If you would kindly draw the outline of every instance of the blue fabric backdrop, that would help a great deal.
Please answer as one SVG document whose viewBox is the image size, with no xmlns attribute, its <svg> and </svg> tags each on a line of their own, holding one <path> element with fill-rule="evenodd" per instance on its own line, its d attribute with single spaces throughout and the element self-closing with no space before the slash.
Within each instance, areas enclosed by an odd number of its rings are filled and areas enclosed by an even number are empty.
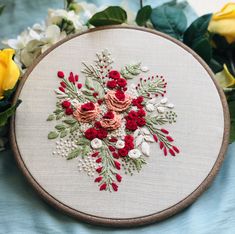
<svg viewBox="0 0 235 234">
<path fill-rule="evenodd" d="M 9 150 L 0 153 L 0 234 L 8 234 L 57 233 L 75 233 L 84 234 L 88 233 L 95 234 L 104 233 L 137 234 L 141 233 L 150 234 L 154 234 L 158 233 L 163 234 L 167 233 L 182 234 L 230 234 L 235 233 L 235 160 L 234 156 L 235 152 L 235 143 L 230 146 L 223 165 L 218 175 L 210 188 L 192 205 L 180 213 L 165 221 L 151 225 L 143 227 L 128 229 L 117 229 L 100 227 L 79 222 L 67 216 L 62 214 L 42 201 L 29 185 L 24 178 L 17 167 L 11 151 Z M 22 30 L 26 27 L 41 20 L 46 16 L 47 7 L 63 7 L 63 1 L 53 0 L 37 0 L 32 1 L 22 0 L 5 0 L 1 2 L 8 4 L 5 13 L 1 16 L 0 27 L 0 39 L 16 36 Z M 195 13 L 188 7 L 186 10 L 189 22 L 195 18 Z M 135 0 L 130 3 L 132 9 L 138 9 L 138 1 Z M 108 2 L 100 0 L 98 4 L 103 4 Z M 121 1 L 107 1 L 110 3 L 118 3 Z M 155 1 L 145 1 L 146 4 Z M 159 4 L 164 1 L 156 1 Z"/>
</svg>

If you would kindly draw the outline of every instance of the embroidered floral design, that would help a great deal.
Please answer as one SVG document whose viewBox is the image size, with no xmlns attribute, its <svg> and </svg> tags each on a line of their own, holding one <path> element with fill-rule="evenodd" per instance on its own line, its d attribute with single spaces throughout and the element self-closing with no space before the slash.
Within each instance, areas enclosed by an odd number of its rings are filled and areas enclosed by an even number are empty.
<svg viewBox="0 0 235 234">
<path fill-rule="evenodd" d="M 98 184 L 100 190 L 117 191 L 119 184 L 122 180 L 121 171 L 132 175 L 135 171 L 139 172 L 150 154 L 151 148 L 150 143 L 160 144 L 159 146 L 165 156 L 169 155 L 174 156 L 179 153 L 179 149 L 174 145 L 174 141 L 167 130 L 162 126 L 176 122 L 177 115 L 173 111 L 174 106 L 165 96 L 167 84 L 163 76 L 154 75 L 147 78 L 142 78 L 141 74 L 149 71 L 148 67 L 142 67 L 140 63 L 127 65 L 119 71 L 112 68 L 113 61 L 109 52 L 105 50 L 97 54 L 97 59 L 94 65 L 88 65 L 83 62 L 84 68 L 82 71 L 86 77 L 84 86 L 80 81 L 79 76 L 71 72 L 67 77 L 63 71 L 58 71 L 57 75 L 60 80 L 60 86 L 55 90 L 57 97 L 56 110 L 46 119 L 49 121 L 55 120 L 59 122 L 55 127 L 55 130 L 48 133 L 48 139 L 59 139 L 56 143 L 56 149 L 53 154 L 62 156 L 69 160 L 77 158 L 79 171 L 84 171 L 89 176 L 96 176 L 94 182 Z M 128 79 L 136 78 L 140 81 L 136 84 L 132 83 L 128 85 Z"/>
</svg>

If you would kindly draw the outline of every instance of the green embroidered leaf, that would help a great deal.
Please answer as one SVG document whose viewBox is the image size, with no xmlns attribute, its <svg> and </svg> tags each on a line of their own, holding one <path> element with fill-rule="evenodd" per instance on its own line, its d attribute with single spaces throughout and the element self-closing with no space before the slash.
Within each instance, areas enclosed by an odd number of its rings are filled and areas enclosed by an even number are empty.
<svg viewBox="0 0 235 234">
<path fill-rule="evenodd" d="M 75 158 L 79 156 L 81 152 L 81 148 L 79 148 L 81 147 L 77 148 L 69 153 L 67 159 L 68 160 L 74 159 Z"/>
<path fill-rule="evenodd" d="M 135 20 L 138 25 L 140 26 L 144 26 L 149 19 L 151 15 L 152 11 L 152 9 L 150 5 L 147 5 L 145 6 L 138 11 L 137 15 Z"/>
<path fill-rule="evenodd" d="M 91 19 L 89 21 L 90 24 L 96 27 L 100 26 L 109 25 L 121 24 L 127 21 L 127 15 L 125 10 L 118 6 L 110 6 L 104 10 L 93 15 Z"/>
<path fill-rule="evenodd" d="M 61 109 L 56 109 L 53 113 L 57 114 L 56 115 L 61 113 L 62 112 L 64 111 Z"/>
<path fill-rule="evenodd" d="M 14 114 L 16 109 L 19 105 L 21 102 L 21 100 L 18 100 L 17 103 L 6 110 L 0 113 L 0 127 L 4 126 L 7 122 L 10 117 Z"/>
<path fill-rule="evenodd" d="M 58 130 L 61 131 L 65 129 L 66 129 L 66 125 L 62 124 L 59 124 L 54 127 Z"/>
<path fill-rule="evenodd" d="M 73 124 L 77 123 L 77 120 L 75 119 L 67 119 L 63 121 L 65 123 L 71 125 L 75 125 Z"/>
<path fill-rule="evenodd" d="M 72 133 L 77 130 L 78 130 L 79 126 L 80 125 L 77 124 L 73 125 L 70 129 L 70 133 Z"/>
<path fill-rule="evenodd" d="M 87 77 L 85 83 L 85 85 L 87 89 L 85 89 L 84 88 L 83 93 L 89 95 L 87 96 L 92 96 L 94 92 L 96 92 L 100 95 L 98 96 L 103 96 L 104 94 L 104 90 L 100 83 L 97 81 L 89 77 Z"/>
<path fill-rule="evenodd" d="M 78 139 L 80 140 L 75 144 L 79 145 L 83 145 L 90 144 L 89 140 L 85 138 L 80 138 L 82 139 Z"/>
<path fill-rule="evenodd" d="M 127 79 L 133 79 L 133 78 L 141 73 L 141 63 L 136 63 L 138 64 L 133 64 L 127 65 L 123 68 L 121 70 L 121 72 L 120 72 L 123 77 Z"/>
<path fill-rule="evenodd" d="M 63 138 L 68 135 L 69 131 L 66 129 L 62 131 L 61 130 L 60 137 L 61 138 Z"/>
<path fill-rule="evenodd" d="M 177 39 L 181 39 L 185 30 L 186 30 L 187 24 L 187 19 L 182 9 L 165 4 L 153 9 L 150 19 L 155 29 L 165 33 Z"/>
<path fill-rule="evenodd" d="M 64 116 L 64 112 L 59 113 L 56 117 L 56 120 L 59 120 Z"/>
<path fill-rule="evenodd" d="M 47 121 L 51 121 L 55 119 L 55 116 L 56 115 L 52 114 L 48 116 Z"/>
<path fill-rule="evenodd" d="M 56 139 L 57 138 L 59 134 L 57 132 L 51 131 L 48 135 L 48 139 Z"/>
</svg>

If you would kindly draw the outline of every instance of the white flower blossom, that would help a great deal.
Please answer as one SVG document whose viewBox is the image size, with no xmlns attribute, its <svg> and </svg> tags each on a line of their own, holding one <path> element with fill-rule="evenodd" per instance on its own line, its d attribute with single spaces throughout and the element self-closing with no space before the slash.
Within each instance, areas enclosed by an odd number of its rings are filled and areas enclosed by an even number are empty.
<svg viewBox="0 0 235 234">
<path fill-rule="evenodd" d="M 141 154 L 140 150 L 136 149 L 133 149 L 129 151 L 128 156 L 133 159 L 136 159 L 140 157 L 141 155 Z"/>
<path fill-rule="evenodd" d="M 125 142 L 121 140 L 118 140 L 116 143 L 116 147 L 117 149 L 121 149 L 125 147 Z"/>
<path fill-rule="evenodd" d="M 150 103 L 146 105 L 146 110 L 150 112 L 153 112 L 155 109 L 154 105 Z"/>
<path fill-rule="evenodd" d="M 96 138 L 94 138 L 91 142 L 91 147 L 94 149 L 98 149 L 102 147 L 102 141 L 100 139 Z"/>
</svg>

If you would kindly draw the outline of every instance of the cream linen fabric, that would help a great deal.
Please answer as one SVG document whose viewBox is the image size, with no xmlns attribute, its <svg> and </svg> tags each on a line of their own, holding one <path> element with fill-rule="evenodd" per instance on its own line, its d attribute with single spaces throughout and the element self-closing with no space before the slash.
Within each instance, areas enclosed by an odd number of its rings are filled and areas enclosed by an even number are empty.
<svg viewBox="0 0 235 234">
<path fill-rule="evenodd" d="M 113 218 L 130 218 L 148 215 L 161 211 L 177 203 L 186 197 L 200 185 L 212 168 L 218 155 L 221 146 L 224 129 L 224 118 L 221 102 L 215 86 L 203 66 L 189 53 L 174 43 L 162 37 L 146 32 L 130 29 L 109 29 L 85 34 L 70 40 L 55 49 L 40 61 L 28 77 L 20 96 L 23 101 L 16 113 L 16 135 L 20 153 L 25 163 L 35 180 L 49 193 L 64 204 L 82 212 L 97 216 Z M 150 69 L 149 75 L 155 74 L 164 75 L 168 83 L 167 90 L 167 98 L 174 103 L 178 118 L 176 124 L 167 126 L 181 152 L 177 157 L 164 157 L 157 144 L 151 144 L 151 154 L 141 172 L 132 176 L 124 175 L 118 193 L 100 192 L 97 186 L 89 176 L 78 171 L 76 160 L 67 161 L 59 156 L 53 156 L 52 152 L 55 148 L 55 141 L 46 139 L 48 132 L 53 129 L 55 122 L 46 122 L 47 117 L 55 108 L 56 97 L 53 91 L 58 85 L 60 80 L 56 76 L 57 70 L 63 70 L 67 74 L 71 71 L 80 74 L 80 79 L 84 79 L 81 62 L 92 63 L 95 58 L 95 53 L 108 48 L 114 59 L 114 68 L 119 69 L 128 63 L 140 61 Z"/>
</svg>

